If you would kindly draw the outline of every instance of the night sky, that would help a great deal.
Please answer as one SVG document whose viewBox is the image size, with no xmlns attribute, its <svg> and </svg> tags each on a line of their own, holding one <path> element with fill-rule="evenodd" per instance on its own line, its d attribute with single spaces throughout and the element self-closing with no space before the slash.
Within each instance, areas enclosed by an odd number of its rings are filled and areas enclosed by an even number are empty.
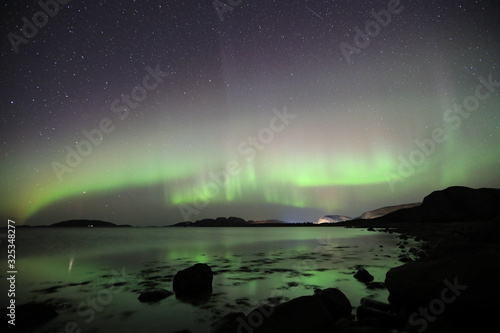
<svg viewBox="0 0 500 333">
<path fill-rule="evenodd" d="M 277 219 L 292 222 L 315 221 L 324 214 L 356 215 L 382 206 L 419 201 L 430 192 L 457 184 L 472 187 L 500 187 L 500 28 L 498 1 L 321 1 L 287 1 L 225 0 L 183 1 L 68 1 L 42 0 L 41 5 L 34 1 L 12 1 L 2 4 L 1 85 L 1 156 L 0 217 L 31 225 L 48 224 L 69 219 L 101 219 L 119 224 L 162 225 L 217 216 L 238 216 L 248 220 Z"/>
</svg>

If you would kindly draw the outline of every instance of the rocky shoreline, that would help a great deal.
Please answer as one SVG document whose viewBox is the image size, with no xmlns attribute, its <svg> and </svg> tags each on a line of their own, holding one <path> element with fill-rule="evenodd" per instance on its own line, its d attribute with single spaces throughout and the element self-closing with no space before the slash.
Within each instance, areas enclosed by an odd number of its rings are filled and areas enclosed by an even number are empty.
<svg viewBox="0 0 500 333">
<path fill-rule="evenodd" d="M 484 331 L 495 326 L 496 302 L 500 296 L 495 279 L 500 271 L 500 221 L 495 220 L 490 222 L 454 222 L 442 224 L 416 223 L 404 224 L 382 223 L 376 226 L 372 222 L 368 230 L 395 233 L 400 233 L 400 245 L 405 253 L 405 240 L 413 238 L 424 242 L 419 249 L 411 248 L 407 250 L 421 256 L 416 261 L 401 256 L 402 265 L 391 269 L 386 276 L 385 285 L 389 292 L 388 303 L 379 302 L 369 298 L 363 298 L 353 314 L 349 300 L 339 289 L 333 288 L 318 290 L 312 295 L 299 297 L 274 307 L 259 307 L 246 315 L 242 313 L 231 313 L 215 323 L 212 333 L 250 332 L 260 333 L 283 332 L 312 333 L 335 332 L 342 333 L 433 332 L 447 333 Z M 357 271 L 358 280 L 370 283 L 370 274 L 366 271 Z"/>
<path fill-rule="evenodd" d="M 364 284 L 369 289 L 386 288 L 389 294 L 388 302 L 381 302 L 369 297 L 350 299 L 339 289 L 327 286 L 314 290 L 311 294 L 289 299 L 283 299 L 281 304 L 263 304 L 247 312 L 230 312 L 212 324 L 211 333 L 245 333 L 282 332 L 313 333 L 331 332 L 335 333 L 376 332 L 472 332 L 484 330 L 495 323 L 495 302 L 500 296 L 495 279 L 500 270 L 500 220 L 486 222 L 410 223 L 405 224 L 380 221 L 360 221 L 348 227 L 367 229 L 373 232 L 392 233 L 400 241 L 396 244 L 401 265 L 388 270 L 385 281 L 375 281 L 368 270 L 361 267 L 350 277 Z M 194 304 L 199 303 L 200 297 L 211 297 L 212 276 L 222 272 L 214 263 L 213 274 L 210 266 L 197 264 L 172 276 L 175 295 Z M 38 326 L 57 315 L 49 303 L 29 303 L 18 308 L 18 322 Z M 156 302 L 174 294 L 155 284 L 137 295 L 140 302 Z M 361 305 L 353 307 L 357 302 Z M 185 330 L 177 332 L 192 332 Z"/>
</svg>

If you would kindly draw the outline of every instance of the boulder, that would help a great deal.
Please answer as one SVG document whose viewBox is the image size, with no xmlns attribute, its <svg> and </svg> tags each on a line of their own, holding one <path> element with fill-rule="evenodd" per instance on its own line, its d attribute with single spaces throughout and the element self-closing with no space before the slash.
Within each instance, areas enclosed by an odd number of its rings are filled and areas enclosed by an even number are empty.
<svg viewBox="0 0 500 333">
<path fill-rule="evenodd" d="M 351 317 L 352 306 L 346 296 L 339 290 L 335 288 L 331 288 L 323 290 L 316 290 L 314 295 L 310 296 L 302 296 L 281 304 L 274 307 L 262 306 L 252 311 L 245 317 L 237 317 L 238 324 L 235 331 L 230 330 L 227 332 L 243 332 L 266 333 L 272 332 L 303 333 L 329 331 L 339 319 Z"/>
<path fill-rule="evenodd" d="M 336 321 L 342 318 L 348 318 L 351 316 L 352 308 L 351 304 L 349 300 L 343 292 L 336 288 L 330 288 L 322 290 L 315 290 L 314 296 L 320 299 L 323 304 L 328 311 L 332 319 Z"/>
<path fill-rule="evenodd" d="M 422 314 L 427 310 L 432 318 L 438 318 L 448 323 L 452 323 L 458 331 L 463 332 L 481 331 L 494 322 L 498 312 L 495 305 L 500 297 L 500 290 L 494 277 L 500 272 L 500 245 L 468 242 L 448 242 L 438 246 L 430 252 L 427 259 L 392 268 L 386 275 L 385 283 L 390 294 L 389 301 L 395 306 L 408 314 L 417 328 L 432 327 L 432 321 L 425 320 Z"/>
<path fill-rule="evenodd" d="M 176 295 L 180 297 L 187 296 L 192 296 L 203 293 L 211 292 L 212 288 L 213 273 L 210 267 L 206 264 L 198 263 L 188 268 L 183 270 L 176 273 L 173 280 L 173 288 Z"/>
<path fill-rule="evenodd" d="M 375 279 L 374 278 L 366 269 L 362 268 L 360 268 L 354 275 L 355 278 L 359 281 L 365 283 L 371 282 Z"/>
<path fill-rule="evenodd" d="M 139 296 L 138 298 L 140 302 L 157 302 L 172 295 L 173 293 L 164 289 L 151 289 L 149 290 L 143 291 Z"/>
<path fill-rule="evenodd" d="M 372 290 L 381 289 L 386 289 L 386 287 L 384 283 L 382 282 L 367 282 L 369 283 L 365 283 L 368 289 Z"/>
<path fill-rule="evenodd" d="M 269 332 L 306 333 L 319 331 L 334 326 L 335 321 L 331 317 L 329 312 L 319 297 L 311 296 L 302 296 L 281 304 L 273 308 L 267 308 L 261 307 L 249 313 L 245 321 L 240 324 L 240 332 L 269 333 Z"/>
</svg>

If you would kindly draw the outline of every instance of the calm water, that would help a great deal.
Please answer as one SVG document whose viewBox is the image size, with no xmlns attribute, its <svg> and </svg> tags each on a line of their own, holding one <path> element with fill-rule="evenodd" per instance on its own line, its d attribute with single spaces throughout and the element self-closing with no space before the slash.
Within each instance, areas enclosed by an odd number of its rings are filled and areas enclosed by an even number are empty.
<svg viewBox="0 0 500 333">
<path fill-rule="evenodd" d="M 353 306 L 357 306 L 361 297 L 369 296 L 385 301 L 387 297 L 387 290 L 370 290 L 352 277 L 357 265 L 364 265 L 375 277 L 375 281 L 383 281 L 388 268 L 400 265 L 397 259 L 399 252 L 395 245 L 398 241 L 395 234 L 382 233 L 333 227 L 305 227 L 283 228 L 138 228 L 116 229 L 18 229 L 16 242 L 17 254 L 17 304 L 33 301 L 48 301 L 56 306 L 59 316 L 40 328 L 36 332 L 63 332 L 67 322 L 73 321 L 82 332 L 170 332 L 181 329 L 190 329 L 194 332 L 208 332 L 211 323 L 229 312 L 242 311 L 246 313 L 261 304 L 273 304 L 299 296 L 312 294 L 315 288 L 339 287 L 348 297 Z M 210 264 L 214 272 L 213 293 L 209 299 L 195 304 L 185 303 L 172 296 L 154 304 L 140 303 L 137 298 L 141 291 L 154 286 L 172 291 L 172 279 L 176 272 L 198 262 Z M 1 290 L 6 290 L 5 276 L 1 277 Z"/>
</svg>

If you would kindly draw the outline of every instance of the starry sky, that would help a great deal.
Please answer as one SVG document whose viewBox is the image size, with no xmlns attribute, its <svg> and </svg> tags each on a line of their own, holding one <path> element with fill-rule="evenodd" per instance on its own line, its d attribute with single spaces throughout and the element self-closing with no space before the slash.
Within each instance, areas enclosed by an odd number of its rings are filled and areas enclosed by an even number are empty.
<svg viewBox="0 0 500 333">
<path fill-rule="evenodd" d="M 1 48 L 0 217 L 32 225 L 48 224 L 69 219 L 101 219 L 119 224 L 157 225 L 222 216 L 238 216 L 248 220 L 277 219 L 292 222 L 315 221 L 326 213 L 356 217 L 365 211 L 393 204 L 417 202 L 432 191 L 455 185 L 477 187 L 500 187 L 500 25 L 497 1 L 397 1 L 298 0 L 284 1 L 229 0 L 177 1 L 92 1 L 42 0 L 41 5 L 35 1 L 11 1 L 2 3 L 2 40 Z"/>
</svg>

